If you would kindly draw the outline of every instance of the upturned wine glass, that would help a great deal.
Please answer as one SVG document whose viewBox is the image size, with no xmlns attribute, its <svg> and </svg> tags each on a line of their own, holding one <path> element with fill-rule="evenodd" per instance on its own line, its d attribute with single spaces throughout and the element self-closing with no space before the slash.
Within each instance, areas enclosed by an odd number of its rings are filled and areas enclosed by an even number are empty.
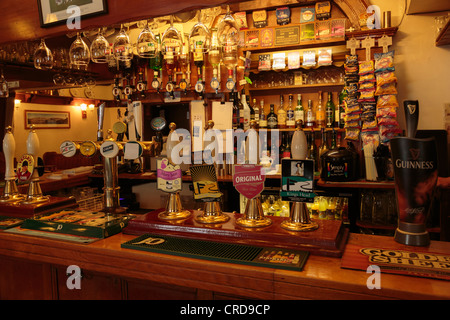
<svg viewBox="0 0 450 320">
<path fill-rule="evenodd" d="M 192 28 L 189 35 L 189 44 L 191 52 L 196 53 L 207 53 L 209 50 L 211 42 L 211 34 L 209 30 L 206 25 L 201 22 L 201 10 L 198 13 L 198 21 Z"/>
<path fill-rule="evenodd" d="M 53 56 L 51 50 L 46 46 L 44 38 L 43 40 L 42 38 L 39 47 L 35 50 L 34 55 L 34 65 L 36 69 L 39 69 L 48 70 L 53 68 Z"/>
<path fill-rule="evenodd" d="M 106 63 L 108 62 L 108 58 L 110 55 L 110 49 L 108 40 L 104 37 L 103 32 L 101 29 L 93 41 L 90 47 L 90 51 L 91 59 L 94 63 Z"/>
<path fill-rule="evenodd" d="M 121 28 L 119 33 L 116 37 L 113 44 L 113 51 L 115 56 L 118 61 L 130 61 L 133 57 L 133 48 L 128 35 L 125 31 L 122 24 L 121 24 Z"/>
<path fill-rule="evenodd" d="M 87 45 L 81 37 L 80 33 L 77 33 L 77 37 L 76 39 L 72 44 L 69 50 L 70 63 L 76 66 L 86 66 L 89 64 L 90 58 L 90 53 L 89 49 Z"/>
<path fill-rule="evenodd" d="M 142 58 L 151 58 L 155 57 L 157 48 L 157 42 L 156 38 L 154 34 L 149 27 L 148 22 L 147 23 L 144 28 L 139 35 L 137 39 L 136 45 L 137 51 L 138 56 Z"/>
</svg>

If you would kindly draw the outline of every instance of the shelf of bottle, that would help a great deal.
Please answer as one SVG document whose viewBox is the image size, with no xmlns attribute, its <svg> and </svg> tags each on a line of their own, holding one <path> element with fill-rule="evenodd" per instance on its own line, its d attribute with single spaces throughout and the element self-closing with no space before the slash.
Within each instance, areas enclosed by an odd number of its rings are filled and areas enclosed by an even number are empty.
<svg viewBox="0 0 450 320">
<path fill-rule="evenodd" d="M 277 130 L 281 132 L 295 132 L 296 130 L 296 128 L 278 128 L 274 129 L 264 128 L 258 128 L 255 130 Z M 334 128 L 335 133 L 336 132 L 345 132 L 345 129 L 336 127 L 329 128 L 327 127 L 328 128 L 323 128 L 324 130 L 326 132 L 332 132 Z M 322 128 L 316 127 L 312 128 L 301 128 L 306 132 L 310 132 L 314 129 L 315 132 L 321 132 L 321 130 Z"/>
<path fill-rule="evenodd" d="M 272 87 L 268 87 L 254 88 L 250 87 L 249 90 L 250 92 L 255 91 L 259 91 L 278 90 L 276 91 L 283 90 L 299 89 L 306 88 L 304 89 L 311 88 L 318 88 L 325 87 L 329 88 L 332 87 L 340 87 L 344 86 L 344 82 L 337 82 L 335 83 L 321 83 L 315 84 L 295 85 L 284 86 Z"/>
</svg>

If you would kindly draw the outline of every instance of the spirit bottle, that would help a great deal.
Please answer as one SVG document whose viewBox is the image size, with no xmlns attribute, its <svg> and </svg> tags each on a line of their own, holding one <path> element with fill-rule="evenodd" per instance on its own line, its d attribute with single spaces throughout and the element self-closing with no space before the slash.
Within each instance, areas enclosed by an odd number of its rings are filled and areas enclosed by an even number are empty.
<svg viewBox="0 0 450 320">
<path fill-rule="evenodd" d="M 260 103 L 260 110 L 259 127 L 262 128 L 267 128 L 267 120 L 264 109 L 264 100 L 261 100 Z"/>
<path fill-rule="evenodd" d="M 294 111 L 294 121 L 296 122 L 299 120 L 301 120 L 303 124 L 305 123 L 304 114 L 304 110 L 302 105 L 302 101 L 301 94 L 298 94 L 297 99 L 297 105 Z"/>
<path fill-rule="evenodd" d="M 258 124 L 259 124 L 260 117 L 260 113 L 259 108 L 257 104 L 256 99 L 253 99 L 253 103 L 254 117 L 254 121 L 255 119 Z"/>
<path fill-rule="evenodd" d="M 282 129 L 285 128 L 286 128 L 286 111 L 284 110 L 284 106 L 283 95 L 280 95 L 280 105 L 278 109 L 278 128 Z"/>
<path fill-rule="evenodd" d="M 328 94 L 328 100 L 326 106 L 326 126 L 327 128 L 331 128 L 335 126 L 335 106 L 332 100 L 332 94 L 330 91 Z"/>
<path fill-rule="evenodd" d="M 278 120 L 277 116 L 274 111 L 274 104 L 271 104 L 270 107 L 270 111 L 267 117 L 267 127 L 270 129 L 274 129 L 278 128 Z"/>
<path fill-rule="evenodd" d="M 325 112 L 322 107 L 322 94 L 323 93 L 319 92 L 319 102 L 316 113 L 316 123 L 318 128 L 324 128 L 326 123 L 325 122 Z"/>
<path fill-rule="evenodd" d="M 293 128 L 295 127 L 294 110 L 292 105 L 293 101 L 293 97 L 291 93 L 289 96 L 289 100 L 288 109 L 286 113 L 287 117 L 286 118 L 286 124 L 287 128 Z"/>
<path fill-rule="evenodd" d="M 308 128 L 314 128 L 315 126 L 315 118 L 312 106 L 312 101 L 310 100 L 308 100 L 308 105 L 306 113 L 306 125 L 304 125 Z"/>
<path fill-rule="evenodd" d="M 250 125 L 251 110 L 250 109 L 249 105 L 248 105 L 246 100 L 245 89 L 242 89 L 241 94 L 241 101 L 243 105 L 243 112 L 244 118 L 243 129 L 245 130 L 249 129 Z"/>
</svg>

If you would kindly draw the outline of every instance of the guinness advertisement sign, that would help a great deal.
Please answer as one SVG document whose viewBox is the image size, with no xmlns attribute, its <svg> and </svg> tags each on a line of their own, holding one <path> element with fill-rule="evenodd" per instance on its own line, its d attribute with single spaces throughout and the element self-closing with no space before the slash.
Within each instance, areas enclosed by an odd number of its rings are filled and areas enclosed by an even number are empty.
<svg viewBox="0 0 450 320">
<path fill-rule="evenodd" d="M 417 139 L 402 137 L 391 138 L 391 143 L 392 160 L 394 165 L 395 187 L 399 216 L 398 226 L 395 237 L 396 241 L 404 244 L 424 246 L 429 244 L 429 236 L 425 228 L 425 224 L 434 196 L 438 176 L 437 153 L 436 144 L 434 138 L 428 139 Z"/>
</svg>

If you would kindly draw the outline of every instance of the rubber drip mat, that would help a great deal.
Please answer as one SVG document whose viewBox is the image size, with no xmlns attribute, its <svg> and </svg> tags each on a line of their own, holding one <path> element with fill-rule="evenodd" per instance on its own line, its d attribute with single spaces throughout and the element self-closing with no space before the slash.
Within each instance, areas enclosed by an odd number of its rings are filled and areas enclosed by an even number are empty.
<svg viewBox="0 0 450 320">
<path fill-rule="evenodd" d="M 183 238 L 164 235 L 149 234 L 145 234 L 122 244 L 121 247 L 131 249 L 167 254 L 185 257 L 240 264 L 291 270 L 301 271 L 310 252 L 306 251 L 279 248 L 251 246 L 247 245 L 225 243 Z"/>
</svg>

